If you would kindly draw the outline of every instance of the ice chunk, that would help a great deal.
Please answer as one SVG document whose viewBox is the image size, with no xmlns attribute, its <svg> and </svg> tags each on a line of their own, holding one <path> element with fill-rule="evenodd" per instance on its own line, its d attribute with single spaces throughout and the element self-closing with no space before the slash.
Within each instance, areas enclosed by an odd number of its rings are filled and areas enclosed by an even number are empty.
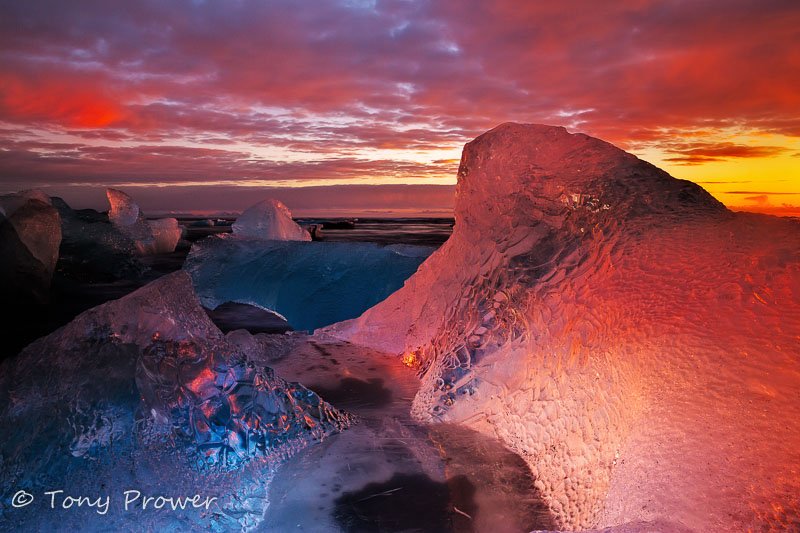
<svg viewBox="0 0 800 533">
<path fill-rule="evenodd" d="M 109 216 L 110 221 L 119 227 L 133 226 L 143 220 L 139 207 L 130 196 L 123 192 L 112 188 L 107 188 L 106 193 L 110 205 Z"/>
<path fill-rule="evenodd" d="M 59 260 L 62 272 L 68 277 L 83 279 L 87 276 L 100 281 L 112 281 L 122 279 L 135 279 L 144 272 L 144 267 L 137 257 L 138 253 L 135 242 L 110 223 L 107 215 L 90 209 L 74 210 L 60 198 L 53 197 L 53 205 L 58 209 L 62 223 L 62 241 Z"/>
<path fill-rule="evenodd" d="M 109 219 L 114 226 L 134 241 L 137 251 L 142 255 L 153 253 L 155 248 L 155 239 L 152 231 L 140 211 L 139 207 L 128 194 L 115 189 L 109 188 L 105 191 L 110 205 Z"/>
<path fill-rule="evenodd" d="M 51 204 L 50 198 L 40 191 L 24 191 L 16 194 L 0 196 L 0 266 L 0 277 L 1 291 L 5 301 L 20 303 L 15 300 L 22 297 L 25 301 L 45 301 L 58 258 L 62 236 L 59 212 Z"/>
<path fill-rule="evenodd" d="M 418 420 L 462 423 L 499 438 L 528 462 L 539 490 L 561 529 L 643 524 L 679 524 L 692 531 L 792 529 L 800 518 L 800 454 L 800 342 L 800 224 L 794 220 L 730 212 L 699 186 L 678 179 L 601 140 L 553 127 L 505 123 L 466 145 L 458 175 L 454 233 L 397 292 L 356 319 L 327 329 L 338 338 L 403 355 L 403 362 L 418 369 L 423 379 L 412 410 Z"/>
<path fill-rule="evenodd" d="M 52 205 L 50 197 L 40 189 L 30 189 L 0 196 L 0 215 L 11 216 L 16 210 L 32 201 L 38 201 L 48 205 Z"/>
<path fill-rule="evenodd" d="M 238 237 L 253 239 L 310 241 L 311 237 L 307 231 L 295 223 L 288 208 L 280 201 L 273 199 L 266 199 L 252 206 L 243 212 L 233 224 L 233 234 Z"/>
<path fill-rule="evenodd" d="M 166 428 L 164 437 L 169 438 L 176 424 L 182 429 L 182 439 L 192 459 L 208 465 L 218 465 L 229 468 L 255 458 L 275 459 L 274 454 L 299 448 L 346 427 L 350 421 L 348 417 L 320 399 L 318 395 L 297 383 L 289 383 L 275 376 L 269 367 L 258 368 L 237 352 L 236 346 L 222 341 L 185 341 L 176 343 L 157 340 L 146 348 L 137 363 L 136 384 L 142 397 L 144 410 L 153 416 L 151 430 L 158 435 Z"/>
<path fill-rule="evenodd" d="M 109 219 L 113 225 L 134 242 L 137 252 L 141 255 L 161 254 L 173 252 L 182 235 L 182 231 L 176 219 L 170 218 L 147 221 L 140 211 L 139 207 L 128 194 L 115 189 L 109 188 L 105 191 L 110 205 Z"/>
<path fill-rule="evenodd" d="M 313 329 L 356 316 L 398 289 L 432 250 L 428 247 L 406 247 L 403 254 L 371 243 L 255 241 L 234 238 L 212 237 L 194 244 L 183 267 L 191 274 L 200 299 L 206 307 L 211 308 L 228 301 L 250 303 L 275 311 L 286 318 L 294 329 Z"/>
<path fill-rule="evenodd" d="M 163 218 L 165 219 L 148 220 L 147 223 L 150 228 L 154 238 L 153 253 L 159 254 L 162 253 L 170 253 L 174 251 L 183 234 L 183 230 L 179 225 L 177 219 L 173 218 Z"/>
<path fill-rule="evenodd" d="M 42 505 L 13 510 L 13 522 L 27 530 L 131 529 L 154 530 L 236 530 L 257 525 L 266 510 L 268 482 L 281 459 L 349 425 L 351 417 L 333 408 L 308 389 L 275 376 L 270 369 L 253 362 L 240 345 L 229 342 L 207 317 L 195 296 L 187 273 L 178 272 L 164 277 L 123 298 L 89 310 L 64 327 L 39 340 L 0 365 L 0 458 L 0 493 L 9 497 L 22 488 L 33 491 L 63 488 L 69 495 L 96 495 L 99 486 L 114 499 L 133 489 L 149 494 L 169 496 L 200 494 L 218 499 L 212 514 L 190 509 L 185 512 L 126 512 L 118 500 L 104 517 L 93 512 L 66 514 Z M 0 522 L 12 519 L 10 507 L 0 507 Z"/>
</svg>

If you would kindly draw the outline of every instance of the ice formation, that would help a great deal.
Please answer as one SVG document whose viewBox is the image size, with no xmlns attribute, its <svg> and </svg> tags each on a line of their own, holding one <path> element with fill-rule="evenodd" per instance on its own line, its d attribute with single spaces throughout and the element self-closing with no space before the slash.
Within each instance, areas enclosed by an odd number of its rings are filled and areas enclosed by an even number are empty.
<svg viewBox="0 0 800 533">
<path fill-rule="evenodd" d="M 311 235 L 294 221 L 288 208 L 280 201 L 273 199 L 266 199 L 252 206 L 243 212 L 235 221 L 232 228 L 234 236 L 252 239 L 290 241 L 311 241 Z"/>
<path fill-rule="evenodd" d="M 405 363 L 418 367 L 422 381 L 412 409 L 417 420 L 460 423 L 501 440 L 528 462 L 540 491 L 560 527 L 574 529 L 615 526 L 623 530 L 783 530 L 800 528 L 800 281 L 800 222 L 728 211 L 699 186 L 680 180 L 600 140 L 548 126 L 503 124 L 466 145 L 459 170 L 453 236 L 396 292 L 357 319 L 330 327 L 327 333 L 353 342 L 404 355 Z"/>
<path fill-rule="evenodd" d="M 174 251 L 176 246 L 183 232 L 175 218 L 168 218 L 149 221 L 144 218 L 138 206 L 128 194 L 109 187 L 106 192 L 110 207 L 108 216 L 111 223 L 134 242 L 137 252 L 142 255 L 170 253 Z"/>
<path fill-rule="evenodd" d="M 283 333 L 292 329 L 284 317 L 275 312 L 256 305 L 237 302 L 225 302 L 212 309 L 206 309 L 207 314 L 214 324 L 224 332 L 234 331 L 238 329 L 244 329 L 252 333 Z"/>
<path fill-rule="evenodd" d="M 138 253 L 135 242 L 110 222 L 105 214 L 90 209 L 74 210 L 59 197 L 53 197 L 52 202 L 60 214 L 62 237 L 59 260 L 61 270 L 69 277 L 83 278 L 88 276 L 92 279 L 107 281 L 122 279 L 135 279 L 144 271 L 144 267 L 137 257 Z"/>
<path fill-rule="evenodd" d="M 10 301 L 21 298 L 43 301 L 47 299 L 47 294 L 58 257 L 62 236 L 60 215 L 52 205 L 49 197 L 39 190 L 32 190 L 4 196 L 0 196 L 0 256 L 2 260 L 0 268 L 0 293 Z"/>
<path fill-rule="evenodd" d="M 191 274 L 201 303 L 211 310 L 228 301 L 254 304 L 275 311 L 284 317 L 294 329 L 310 330 L 354 317 L 398 289 L 432 250 L 428 247 L 404 247 L 397 251 L 370 243 L 260 241 L 220 237 L 211 237 L 194 244 L 183 267 Z"/>
<path fill-rule="evenodd" d="M 43 491 L 63 488 L 73 495 L 96 495 L 99 490 L 118 499 L 126 489 L 172 496 L 197 494 L 219 499 L 211 513 L 130 513 L 117 501 L 108 514 L 51 512 L 43 501 L 18 510 L 0 506 L 0 526 L 33 530 L 229 530 L 257 526 L 267 505 L 266 485 L 277 463 L 291 453 L 349 425 L 350 418 L 301 385 L 286 382 L 250 358 L 237 343 L 229 341 L 207 318 L 195 296 L 188 274 L 180 271 L 162 278 L 123 298 L 88 310 L 66 326 L 32 344 L 14 358 L 0 365 L 0 458 L 0 500 L 4 505 L 22 488 L 42 499 Z"/>
<path fill-rule="evenodd" d="M 179 225 L 177 219 L 173 218 L 163 218 L 161 219 L 149 220 L 147 221 L 154 238 L 154 247 L 157 253 L 169 253 L 174 251 L 182 235 L 182 229 Z"/>
</svg>

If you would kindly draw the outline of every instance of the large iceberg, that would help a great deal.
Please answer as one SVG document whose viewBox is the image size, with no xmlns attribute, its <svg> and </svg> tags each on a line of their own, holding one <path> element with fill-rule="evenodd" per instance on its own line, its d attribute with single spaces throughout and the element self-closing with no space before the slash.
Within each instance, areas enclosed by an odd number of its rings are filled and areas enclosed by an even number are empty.
<svg viewBox="0 0 800 533">
<path fill-rule="evenodd" d="M 300 449 L 348 426 L 350 416 L 331 407 L 303 385 L 284 381 L 250 356 L 239 343 L 227 339 L 209 320 L 194 295 L 188 274 L 176 271 L 123 298 L 89 310 L 64 327 L 39 340 L 0 366 L 0 459 L 0 527 L 21 530 L 241 530 L 258 525 L 268 504 L 266 487 L 279 462 Z M 177 512 L 126 512 L 122 499 L 130 489 L 146 496 L 216 498 L 211 507 Z M 52 511 L 46 491 L 65 490 L 54 496 L 60 502 L 67 496 L 109 496 L 113 499 L 107 513 Z M 21 491 L 34 496 L 33 503 L 18 509 L 5 505 Z"/>
<path fill-rule="evenodd" d="M 145 219 L 138 206 L 129 195 L 116 189 L 108 188 L 106 192 L 110 207 L 108 215 L 111 223 L 134 242 L 137 252 L 141 255 L 161 254 L 173 252 L 183 232 L 176 219 L 172 218 L 159 219 L 150 221 Z"/>
<path fill-rule="evenodd" d="M 433 249 L 428 247 L 383 247 L 370 243 L 267 241 L 244 240 L 228 236 L 209 237 L 193 245 L 183 267 L 191 274 L 199 298 L 205 307 L 212 309 L 226 302 L 238 302 L 252 304 L 277 312 L 295 329 L 310 330 L 354 317 L 397 290 Z"/>
<path fill-rule="evenodd" d="M 503 124 L 466 145 L 459 168 L 453 236 L 396 292 L 358 318 L 327 329 L 335 337 L 398 354 L 419 370 L 422 382 L 413 404 L 413 416 L 422 421 L 460 423 L 501 440 L 527 462 L 559 527 L 571 529 L 613 526 L 626 531 L 787 530 L 800 526 L 800 279 L 800 222 L 729 211 L 697 185 L 676 178 L 599 139 L 548 126 Z"/>
<path fill-rule="evenodd" d="M 246 210 L 237 218 L 232 227 L 234 236 L 252 239 L 276 240 L 311 241 L 311 235 L 294 221 L 288 208 L 280 201 L 273 199 L 266 199 L 252 206 Z"/>
</svg>

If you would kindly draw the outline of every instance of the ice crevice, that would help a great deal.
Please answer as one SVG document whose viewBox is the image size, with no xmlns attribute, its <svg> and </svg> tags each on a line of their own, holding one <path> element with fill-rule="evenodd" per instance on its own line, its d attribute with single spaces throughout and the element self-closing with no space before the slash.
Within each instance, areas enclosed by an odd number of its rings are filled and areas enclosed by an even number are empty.
<svg viewBox="0 0 800 533">
<path fill-rule="evenodd" d="M 459 169 L 453 234 L 398 291 L 357 318 L 325 328 L 320 333 L 398 355 L 417 368 L 422 384 L 413 402 L 412 415 L 421 421 L 459 423 L 501 440 L 528 463 L 542 495 L 559 526 L 568 530 L 601 527 L 636 530 L 655 527 L 696 530 L 798 527 L 800 480 L 790 472 L 800 467 L 800 343 L 800 223 L 792 220 L 730 212 L 697 184 L 681 180 L 601 140 L 554 127 L 506 123 L 466 144 Z"/>
</svg>

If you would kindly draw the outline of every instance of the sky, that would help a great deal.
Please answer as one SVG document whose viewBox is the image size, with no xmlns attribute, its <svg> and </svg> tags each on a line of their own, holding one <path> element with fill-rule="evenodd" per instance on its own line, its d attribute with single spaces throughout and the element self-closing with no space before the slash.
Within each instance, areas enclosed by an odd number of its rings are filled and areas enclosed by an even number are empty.
<svg viewBox="0 0 800 533">
<path fill-rule="evenodd" d="M 731 208 L 800 216 L 800 3 L 796 0 L 557 0 L 412 0 L 220 1 L 0 0 L 0 192 L 37 187 L 65 198 L 74 207 L 105 208 L 104 187 L 110 185 L 129 192 L 147 212 L 236 212 L 265 197 L 280 197 L 297 215 L 410 214 L 448 215 L 463 143 L 506 121 L 559 125 L 608 140 L 680 178 L 695 180 Z"/>
</svg>

